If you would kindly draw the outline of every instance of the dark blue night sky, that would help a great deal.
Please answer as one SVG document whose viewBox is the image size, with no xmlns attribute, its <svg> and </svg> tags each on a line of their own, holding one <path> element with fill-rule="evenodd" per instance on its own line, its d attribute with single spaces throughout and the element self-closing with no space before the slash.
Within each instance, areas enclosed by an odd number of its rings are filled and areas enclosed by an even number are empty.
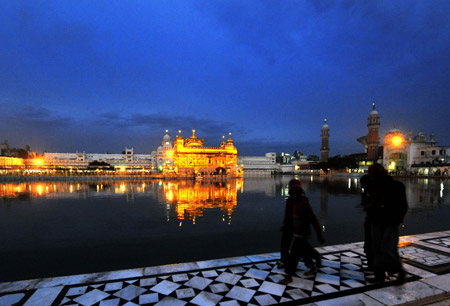
<svg viewBox="0 0 450 306">
<path fill-rule="evenodd" d="M 364 151 L 355 139 L 367 133 L 367 118 L 374 101 L 381 117 L 380 136 L 395 127 L 404 131 L 435 133 L 438 144 L 449 145 L 450 55 L 450 1 L 350 1 L 66 1 L 0 1 L 0 142 L 7 138 L 12 147 L 24 147 L 27 143 L 37 152 L 104 152 L 119 153 L 126 147 L 134 147 L 136 153 L 149 153 L 157 148 L 166 128 L 173 137 L 180 128 L 189 137 L 191 128 L 211 146 L 219 145 L 222 136 L 231 131 L 240 155 L 259 155 L 273 151 L 291 153 L 295 150 L 319 156 L 321 127 L 326 117 L 330 128 L 330 156 Z"/>
</svg>

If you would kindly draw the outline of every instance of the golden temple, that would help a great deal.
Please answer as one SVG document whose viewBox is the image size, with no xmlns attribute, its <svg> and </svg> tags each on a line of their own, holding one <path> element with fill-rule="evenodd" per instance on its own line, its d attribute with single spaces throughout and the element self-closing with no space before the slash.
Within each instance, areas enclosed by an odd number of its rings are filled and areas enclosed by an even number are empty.
<svg viewBox="0 0 450 306">
<path fill-rule="evenodd" d="M 174 170 L 177 175 L 184 177 L 213 177 L 217 176 L 236 177 L 240 177 L 244 174 L 242 168 L 239 168 L 237 162 L 237 150 L 231 137 L 231 132 L 227 142 L 224 135 L 220 147 L 204 147 L 204 139 L 199 139 L 195 134 L 194 129 L 192 136 L 188 138 L 181 137 L 181 131 L 177 136 L 174 145 L 174 150 L 173 154 L 174 162 Z"/>
</svg>

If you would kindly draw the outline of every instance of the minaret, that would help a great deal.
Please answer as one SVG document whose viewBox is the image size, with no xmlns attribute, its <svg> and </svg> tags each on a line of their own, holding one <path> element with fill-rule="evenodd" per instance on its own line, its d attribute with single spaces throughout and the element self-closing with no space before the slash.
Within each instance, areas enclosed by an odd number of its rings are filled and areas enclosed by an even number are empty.
<svg viewBox="0 0 450 306">
<path fill-rule="evenodd" d="M 329 150 L 330 152 L 329 145 L 329 128 L 327 124 L 327 119 L 324 119 L 324 125 L 322 126 L 321 133 L 322 144 L 321 145 L 321 161 L 325 162 L 326 161 L 328 160 Z"/>
<path fill-rule="evenodd" d="M 369 131 L 367 139 L 367 159 L 369 160 L 376 161 L 378 158 L 378 149 L 380 144 L 379 131 L 380 123 L 379 121 L 380 117 L 378 113 L 375 108 L 375 103 L 372 104 L 373 109 L 370 113 L 368 120 L 368 129 Z"/>
</svg>

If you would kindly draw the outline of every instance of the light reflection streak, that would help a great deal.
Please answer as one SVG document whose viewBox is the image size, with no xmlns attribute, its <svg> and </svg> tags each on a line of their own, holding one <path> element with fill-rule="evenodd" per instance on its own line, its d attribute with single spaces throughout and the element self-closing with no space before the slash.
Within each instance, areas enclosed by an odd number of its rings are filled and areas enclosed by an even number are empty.
<svg viewBox="0 0 450 306">
<path fill-rule="evenodd" d="M 6 183 L 1 185 L 0 190 L 0 197 L 14 199 L 22 195 L 26 195 L 31 197 L 50 196 L 53 198 L 77 197 L 83 194 L 85 198 L 92 194 L 103 194 L 106 196 L 113 194 L 119 194 L 128 193 L 133 196 L 139 194 L 145 194 L 157 197 L 162 197 L 167 211 L 167 221 L 170 222 L 170 215 L 173 210 L 177 220 L 192 220 L 192 224 L 197 224 L 198 218 L 204 216 L 205 211 L 215 209 L 223 212 L 219 218 L 224 222 L 231 223 L 231 217 L 237 205 L 237 197 L 238 189 L 244 188 L 243 179 L 232 180 L 231 179 L 224 182 L 212 181 L 154 181 L 136 184 L 120 181 L 113 181 L 93 183 L 87 182 L 61 182 L 48 184 L 44 182 L 28 182 Z M 148 186 L 154 186 L 155 188 L 148 188 Z M 75 190 L 79 191 L 74 195 Z"/>
</svg>

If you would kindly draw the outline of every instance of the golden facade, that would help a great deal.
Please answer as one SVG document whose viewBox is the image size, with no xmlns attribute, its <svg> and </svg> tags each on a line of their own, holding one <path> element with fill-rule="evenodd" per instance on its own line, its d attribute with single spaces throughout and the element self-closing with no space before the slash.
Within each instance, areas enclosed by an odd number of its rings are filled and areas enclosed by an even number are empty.
<svg viewBox="0 0 450 306">
<path fill-rule="evenodd" d="M 25 164 L 24 159 L 20 158 L 10 157 L 0 156 L 0 169 L 15 169 L 24 168 Z"/>
<path fill-rule="evenodd" d="M 232 133 L 226 142 L 224 137 L 220 147 L 204 147 L 204 139 L 199 139 L 195 134 L 195 130 L 193 130 L 193 135 L 189 138 L 185 138 L 178 134 L 174 144 L 174 169 L 176 174 L 183 177 L 212 177 L 216 176 L 239 177 L 243 175 L 243 170 L 237 166 L 237 150 L 231 138 Z"/>
</svg>

